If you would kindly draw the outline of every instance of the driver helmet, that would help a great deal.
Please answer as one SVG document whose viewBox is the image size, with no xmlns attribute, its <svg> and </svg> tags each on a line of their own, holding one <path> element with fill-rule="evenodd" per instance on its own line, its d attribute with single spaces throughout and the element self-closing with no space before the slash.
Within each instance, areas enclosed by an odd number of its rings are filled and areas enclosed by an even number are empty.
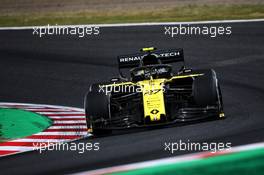
<svg viewBox="0 0 264 175">
<path fill-rule="evenodd" d="M 159 64 L 160 64 L 160 60 L 159 60 L 157 55 L 152 53 L 153 54 L 148 54 L 143 57 L 142 60 L 142 66 L 152 65 Z"/>
</svg>

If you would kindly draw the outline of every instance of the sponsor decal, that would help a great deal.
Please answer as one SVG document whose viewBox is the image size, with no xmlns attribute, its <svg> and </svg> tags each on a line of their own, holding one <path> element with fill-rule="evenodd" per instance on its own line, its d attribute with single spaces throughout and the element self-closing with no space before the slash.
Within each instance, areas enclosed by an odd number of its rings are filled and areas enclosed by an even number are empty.
<svg viewBox="0 0 264 175">
<path fill-rule="evenodd" d="M 158 111 L 160 110 L 154 109 L 150 112 L 153 114 L 156 114 L 160 112 Z"/>
<path fill-rule="evenodd" d="M 181 53 L 178 51 L 174 52 L 170 52 L 160 53 L 152 53 L 156 56 L 158 57 L 156 58 L 166 58 L 173 57 L 177 57 L 181 56 Z M 122 57 L 119 58 L 119 62 L 121 63 L 130 62 L 140 61 L 145 55 L 141 55 L 136 56 Z"/>
</svg>

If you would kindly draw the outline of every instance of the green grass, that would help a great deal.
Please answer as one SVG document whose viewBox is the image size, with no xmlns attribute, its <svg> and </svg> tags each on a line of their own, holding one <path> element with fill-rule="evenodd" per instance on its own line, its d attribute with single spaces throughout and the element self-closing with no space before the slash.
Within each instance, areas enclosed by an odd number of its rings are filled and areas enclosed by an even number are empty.
<svg viewBox="0 0 264 175">
<path fill-rule="evenodd" d="M 32 112 L 16 109 L 12 109 L 0 108 L 0 143 L 3 142 L 14 139 L 20 138 L 34 134 L 40 132 L 49 127 L 52 123 L 52 121 L 46 117 Z"/>
<path fill-rule="evenodd" d="M 190 162 L 186 162 L 171 164 L 164 164 L 146 168 L 132 170 L 128 171 L 113 173 L 110 175 L 162 175 L 166 174 L 175 175 L 227 175 L 259 175 L 263 174 L 264 168 L 264 149 L 260 149 L 252 150 L 241 152 L 230 154 L 211 157 L 199 160 L 195 160 Z"/>
<path fill-rule="evenodd" d="M 44 25 L 51 24 L 49 25 L 62 24 L 90 24 L 113 23 L 120 23 L 143 22 L 176 22 L 187 21 L 210 20 L 215 20 L 238 19 L 251 19 L 264 18 L 264 5 L 261 4 L 257 5 L 209 5 L 211 6 L 203 5 L 190 5 L 178 7 L 174 7 L 163 10 L 149 11 L 144 12 L 140 11 L 134 11 L 131 13 L 125 11 L 121 12 L 99 12 L 95 13 L 83 11 L 79 12 L 62 12 L 46 13 L 34 14 L 36 13 L 18 14 L 14 13 L 10 14 L 0 14 L 0 26 L 23 26 L 40 25 Z"/>
</svg>

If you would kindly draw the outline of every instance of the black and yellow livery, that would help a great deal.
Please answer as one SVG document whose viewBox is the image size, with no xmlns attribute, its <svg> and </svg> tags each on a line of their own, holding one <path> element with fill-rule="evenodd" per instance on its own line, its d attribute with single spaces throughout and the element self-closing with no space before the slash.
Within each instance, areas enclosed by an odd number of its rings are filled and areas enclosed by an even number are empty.
<svg viewBox="0 0 264 175">
<path fill-rule="evenodd" d="M 141 49 L 141 53 L 129 55 L 124 55 L 118 56 L 119 74 L 119 78 L 113 78 L 110 82 L 92 84 L 85 98 L 85 109 L 88 128 L 90 128 L 94 134 L 110 132 L 114 129 L 118 129 L 159 125 L 173 123 L 191 121 L 205 119 L 215 119 L 224 117 L 223 106 L 221 91 L 215 71 L 211 69 L 205 70 L 194 70 L 185 68 L 183 50 L 184 49 L 157 50 L 153 47 Z M 172 63 L 183 62 L 182 67 L 175 71 Z M 125 76 L 122 71 L 129 69 L 130 76 Z"/>
</svg>

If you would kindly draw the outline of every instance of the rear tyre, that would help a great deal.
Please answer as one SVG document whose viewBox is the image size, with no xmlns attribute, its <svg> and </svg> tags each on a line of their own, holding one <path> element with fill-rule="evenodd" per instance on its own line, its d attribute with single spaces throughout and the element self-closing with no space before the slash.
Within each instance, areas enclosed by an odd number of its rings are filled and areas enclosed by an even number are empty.
<svg viewBox="0 0 264 175">
<path fill-rule="evenodd" d="M 92 129 L 92 133 L 95 135 L 99 135 L 110 134 L 111 132 L 112 131 L 103 129 L 104 124 L 104 120 L 106 120 L 110 118 L 110 108 L 109 110 L 110 102 L 110 97 L 105 92 L 101 92 L 98 84 L 94 84 L 90 86 L 90 90 L 87 93 L 85 97 L 85 105 L 84 103 L 85 109 L 87 128 L 88 128 Z"/>
</svg>

